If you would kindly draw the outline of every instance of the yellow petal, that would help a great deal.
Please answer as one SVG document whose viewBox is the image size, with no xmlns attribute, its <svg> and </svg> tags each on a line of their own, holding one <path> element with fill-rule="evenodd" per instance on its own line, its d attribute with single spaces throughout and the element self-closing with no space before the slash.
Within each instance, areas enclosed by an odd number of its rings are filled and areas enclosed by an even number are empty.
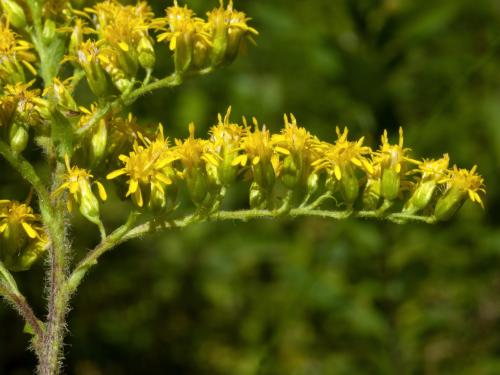
<svg viewBox="0 0 500 375">
<path fill-rule="evenodd" d="M 126 52 L 130 51 L 129 50 L 129 47 L 127 43 L 123 42 L 121 42 L 118 44 L 121 49 Z"/>
<path fill-rule="evenodd" d="M 5 224 L 0 225 L 0 233 L 3 233 L 5 230 L 8 224 L 7 223 L 3 223 Z"/>
<path fill-rule="evenodd" d="M 37 236 L 37 232 L 33 229 L 34 228 L 27 223 L 22 221 L 22 226 L 25 231 L 30 238 L 36 238 Z"/>
<path fill-rule="evenodd" d="M 176 37 L 172 37 L 171 41 L 170 39 L 169 48 L 172 52 L 173 51 L 176 49 Z"/>
<path fill-rule="evenodd" d="M 163 173 L 158 173 L 156 176 L 156 177 L 158 180 L 166 185 L 168 185 L 172 184 L 172 180 L 168 177 L 162 174 Z"/>
<path fill-rule="evenodd" d="M 241 164 L 239 165 L 245 166 L 247 162 L 248 157 L 247 154 L 242 154 L 233 159 L 231 165 L 235 166 Z"/>
<path fill-rule="evenodd" d="M 342 176 L 340 167 L 337 165 L 335 165 L 334 170 L 335 178 L 336 176 L 337 180 L 340 180 Z"/>
<path fill-rule="evenodd" d="M 257 156 L 253 158 L 252 163 L 253 165 L 257 165 L 259 162 L 260 161 L 260 157 L 258 156 Z"/>
<path fill-rule="evenodd" d="M 351 162 L 355 165 L 361 167 L 362 165 L 361 161 L 358 159 L 354 157 L 352 159 L 351 157 Z"/>
<path fill-rule="evenodd" d="M 107 194 L 104 187 L 100 182 L 97 181 L 95 182 L 98 188 L 98 192 L 101 199 L 101 200 L 106 201 L 107 199 Z"/>
<path fill-rule="evenodd" d="M 143 205 L 143 200 L 142 196 L 141 189 L 137 189 L 135 192 L 134 197 L 136 202 L 139 207 L 142 207 Z"/>
<path fill-rule="evenodd" d="M 290 151 L 282 147 L 278 146 L 276 146 L 275 148 L 275 152 L 276 151 L 282 154 L 286 155 L 290 155 Z"/>
<path fill-rule="evenodd" d="M 118 169 L 120 170 L 116 170 L 110 173 L 106 176 L 106 179 L 110 180 L 115 178 L 126 173 L 127 172 L 123 169 Z"/>
</svg>

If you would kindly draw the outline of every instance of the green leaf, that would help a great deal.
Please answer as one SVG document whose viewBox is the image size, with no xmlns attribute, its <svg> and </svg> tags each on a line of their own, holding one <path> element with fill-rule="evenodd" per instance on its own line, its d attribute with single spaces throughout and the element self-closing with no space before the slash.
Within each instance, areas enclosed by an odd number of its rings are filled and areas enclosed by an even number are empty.
<svg viewBox="0 0 500 375">
<path fill-rule="evenodd" d="M 58 157 L 62 159 L 66 154 L 71 158 L 73 151 L 74 137 L 72 125 L 69 121 L 61 112 L 56 109 L 52 110 L 52 124 L 51 128 L 52 138 L 56 148 Z"/>
</svg>

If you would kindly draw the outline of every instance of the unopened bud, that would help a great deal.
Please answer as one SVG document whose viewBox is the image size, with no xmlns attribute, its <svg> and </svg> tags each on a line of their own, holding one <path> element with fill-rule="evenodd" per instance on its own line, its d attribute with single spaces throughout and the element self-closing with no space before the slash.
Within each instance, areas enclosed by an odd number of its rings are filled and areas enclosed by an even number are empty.
<svg viewBox="0 0 500 375">
<path fill-rule="evenodd" d="M 444 221 L 449 220 L 457 211 L 461 207 L 464 202 L 466 197 L 466 193 L 462 190 L 457 187 L 453 187 L 446 192 L 444 196 L 439 199 L 436 204 L 434 214 L 437 220 Z"/>
<path fill-rule="evenodd" d="M 369 179 L 364 190 L 362 198 L 363 207 L 368 210 L 373 210 L 377 208 L 379 204 L 381 194 L 380 191 L 380 180 Z"/>
<path fill-rule="evenodd" d="M 56 34 L 56 25 L 54 21 L 50 19 L 46 19 L 43 29 L 42 34 L 42 38 L 46 43 L 50 43 L 54 38 Z"/>
<path fill-rule="evenodd" d="M 18 154 L 24 151 L 28 143 L 29 139 L 29 135 L 27 125 L 14 123 L 10 130 L 10 144 L 11 148 L 14 153 Z"/>
<path fill-rule="evenodd" d="M 140 65 L 145 69 L 152 70 L 154 67 L 156 61 L 154 48 L 150 39 L 146 37 L 140 38 L 139 44 L 137 48 L 138 58 Z"/>
<path fill-rule="evenodd" d="M 291 155 L 285 157 L 283 164 L 283 168 L 281 174 L 281 179 L 283 183 L 287 188 L 291 189 L 295 188 L 299 180 L 298 169 Z"/>
<path fill-rule="evenodd" d="M 193 50 L 192 45 L 192 32 L 184 32 L 179 35 L 176 39 L 176 44 L 174 58 L 175 69 L 177 73 L 182 73 L 186 71 L 191 66 Z"/>
<path fill-rule="evenodd" d="M 249 204 L 252 209 L 266 208 L 265 207 L 266 203 L 265 196 L 263 193 L 261 188 L 257 183 L 253 182 L 251 185 L 250 189 L 249 198 Z"/>
<path fill-rule="evenodd" d="M 26 25 L 26 17 L 23 9 L 16 1 L 12 0 L 1 0 L 1 4 L 5 15 L 6 15 L 9 22 L 17 28 L 24 28 Z"/>
<path fill-rule="evenodd" d="M 396 199 L 399 193 L 400 189 L 400 176 L 393 168 L 388 168 L 383 170 L 381 185 L 381 196 L 390 201 Z"/>
<path fill-rule="evenodd" d="M 357 177 L 352 173 L 343 173 L 340 182 L 340 186 L 342 194 L 346 203 L 350 205 L 354 203 L 357 198 L 359 194 L 359 183 Z"/>
<path fill-rule="evenodd" d="M 318 174 L 314 173 L 312 173 L 308 178 L 307 182 L 308 194 L 314 194 L 317 190 L 319 186 L 319 178 Z"/>
<path fill-rule="evenodd" d="M 436 187 L 436 180 L 429 180 L 418 185 L 410 199 L 408 201 L 403 210 L 404 213 L 413 214 L 425 208 L 429 203 L 432 197 Z"/>
<path fill-rule="evenodd" d="M 91 189 L 90 183 L 87 181 L 80 183 L 81 197 L 79 209 L 82 215 L 94 224 L 99 225 L 101 224 L 99 206 L 99 202 L 94 194 Z"/>
<path fill-rule="evenodd" d="M 106 123 L 104 119 L 100 119 L 97 129 L 95 133 L 91 139 L 91 158 L 93 163 L 96 163 L 100 161 L 104 155 L 106 151 L 107 145 L 108 132 Z"/>
</svg>

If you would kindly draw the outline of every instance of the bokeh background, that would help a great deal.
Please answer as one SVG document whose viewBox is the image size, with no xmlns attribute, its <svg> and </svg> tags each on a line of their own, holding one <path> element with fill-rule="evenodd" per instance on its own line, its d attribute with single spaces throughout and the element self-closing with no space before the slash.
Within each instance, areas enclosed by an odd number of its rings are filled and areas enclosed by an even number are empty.
<svg viewBox="0 0 500 375">
<path fill-rule="evenodd" d="M 186 136 L 188 121 L 195 121 L 200 136 L 215 122 L 216 114 L 232 104 L 234 117 L 255 115 L 275 131 L 281 127 L 283 112 L 294 112 L 300 123 L 322 138 L 334 140 L 335 125 L 348 125 L 354 137 L 363 135 L 373 147 L 385 127 L 395 136 L 399 125 L 405 128 L 405 140 L 418 156 L 437 157 L 448 151 L 453 161 L 468 169 L 477 163 L 488 187 L 484 211 L 468 203 L 451 222 L 432 226 L 417 224 L 399 225 L 361 220 L 335 221 L 312 219 L 199 224 L 134 241 L 106 255 L 82 285 L 69 316 L 65 373 L 78 375 L 159 374 L 500 374 L 500 173 L 500 1 L 490 0 L 309 0 L 240 0 L 235 3 L 253 17 L 253 24 L 260 32 L 257 47 L 249 46 L 233 65 L 206 77 L 192 79 L 179 88 L 160 91 L 137 102 L 133 110 L 145 123 L 164 122 L 169 136 Z M 2 304 L 0 308 L 0 374 L 31 374 L 35 359 L 26 348 L 29 338 L 16 314 Z M 39 263 L 32 271 L 18 274 L 19 283 L 39 313 L 43 313 L 42 267 Z M 97 241 L 93 229 L 76 217 L 74 233 L 79 239 L 74 244 L 83 251 Z M 5 164 L 0 164 L 2 193 L 28 190 Z M 124 205 L 110 203 L 104 214 L 111 225 L 118 225 Z M 192 0 L 188 3 L 201 15 L 217 1 Z M 158 62 L 158 72 L 168 72 L 170 59 L 165 48 Z M 230 204 L 244 205 L 244 196 L 236 194 Z M 153 3 L 158 15 L 168 3 Z"/>
</svg>

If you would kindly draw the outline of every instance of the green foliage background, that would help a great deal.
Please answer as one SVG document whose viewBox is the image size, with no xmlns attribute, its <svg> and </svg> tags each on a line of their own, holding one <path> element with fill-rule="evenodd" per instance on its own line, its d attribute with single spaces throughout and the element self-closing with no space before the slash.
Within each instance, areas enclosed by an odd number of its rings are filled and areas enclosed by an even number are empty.
<svg viewBox="0 0 500 375">
<path fill-rule="evenodd" d="M 477 163 L 487 185 L 486 210 L 467 204 L 451 222 L 433 226 L 414 224 L 400 226 L 381 222 L 353 220 L 339 222 L 315 219 L 201 224 L 132 242 L 106 255 L 84 283 L 70 313 L 65 374 L 500 374 L 500 189 L 500 3 L 489 0 L 349 0 L 273 1 L 241 0 L 235 4 L 253 17 L 253 24 L 261 32 L 257 48 L 250 47 L 236 63 L 209 76 L 189 81 L 179 89 L 162 91 L 141 99 L 133 110 L 146 123 L 162 121 L 169 136 L 186 136 L 188 121 L 195 120 L 198 134 L 204 135 L 218 114 L 232 104 L 234 117 L 255 115 L 275 131 L 281 127 L 283 112 L 294 112 L 301 124 L 320 137 L 333 140 L 335 125 L 348 125 L 354 136 L 366 135 L 368 144 L 375 145 L 384 127 L 395 135 L 400 124 L 405 130 L 405 139 L 417 156 L 436 157 L 448 151 L 453 161 L 465 168 Z M 34 358 L 25 348 L 29 341 L 16 314 L 4 305 L 0 306 L 0 374 L 30 374 L 34 366 Z M 30 272 L 19 274 L 19 283 L 39 312 L 43 311 L 41 264 Z M 23 199 L 28 188 L 1 162 L 0 196 Z M 94 227 L 77 218 L 73 234 L 82 253 L 96 241 Z M 104 206 L 106 220 L 119 224 L 128 206 L 116 199 Z M 188 3 L 201 14 L 217 3 L 193 0 Z M 166 48 L 158 62 L 158 70 L 168 71 Z M 244 204 L 244 194 L 235 193 L 228 206 Z M 158 14 L 168 4 L 154 3 Z"/>
</svg>

